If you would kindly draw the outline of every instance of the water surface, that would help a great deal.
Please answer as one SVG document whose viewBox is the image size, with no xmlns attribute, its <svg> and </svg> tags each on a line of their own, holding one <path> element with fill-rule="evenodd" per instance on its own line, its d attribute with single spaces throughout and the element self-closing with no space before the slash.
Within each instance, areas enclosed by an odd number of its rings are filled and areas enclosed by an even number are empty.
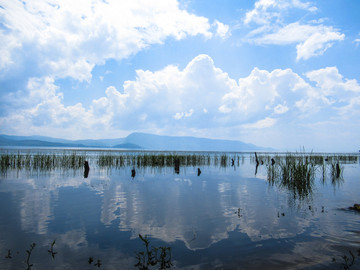
<svg viewBox="0 0 360 270">
<path fill-rule="evenodd" d="M 309 187 L 300 194 L 277 179 L 270 179 L 269 170 L 272 166 L 267 157 L 256 169 L 256 162 L 252 153 L 227 153 L 226 163 L 215 162 L 213 152 L 209 163 L 205 162 L 198 166 L 181 166 L 178 174 L 172 166 L 139 166 L 135 163 L 118 166 L 100 166 L 94 153 L 86 153 L 91 166 L 89 176 L 85 179 L 83 168 L 73 169 L 8 169 L 0 175 L 0 269 L 27 269 L 27 251 L 32 243 L 37 243 L 29 258 L 33 269 L 95 269 L 94 264 L 101 259 L 101 269 L 135 269 L 137 253 L 146 250 L 138 235 L 147 236 L 152 246 L 171 247 L 171 261 L 173 269 L 340 269 L 346 261 L 343 256 L 351 257 L 351 252 L 356 257 L 351 269 L 360 269 L 360 214 L 347 208 L 355 203 L 360 203 L 360 169 L 358 157 L 347 162 L 338 158 L 332 161 L 340 160 L 341 174 L 336 180 L 331 176 L 331 163 L 324 160 L 322 165 L 316 165 L 314 177 Z M 53 251 L 57 253 L 52 257 L 49 251 L 54 240 Z M 136 177 L 131 177 L 131 169 L 136 169 Z M 90 256 L 95 260 L 91 263 L 87 262 Z M 140 152 L 131 155 L 144 154 Z"/>
</svg>

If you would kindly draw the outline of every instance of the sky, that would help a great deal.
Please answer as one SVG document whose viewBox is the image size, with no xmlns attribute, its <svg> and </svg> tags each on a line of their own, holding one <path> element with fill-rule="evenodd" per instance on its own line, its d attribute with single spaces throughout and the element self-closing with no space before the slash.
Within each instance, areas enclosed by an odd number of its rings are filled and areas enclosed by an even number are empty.
<svg viewBox="0 0 360 270">
<path fill-rule="evenodd" d="M 133 132 L 143 132 L 162 135 L 199 137 L 236 140 L 286 151 L 359 151 L 360 144 L 360 1 L 348 0 L 314 1 L 294 0 L 113 0 L 0 0 L 0 135 L 40 135 L 68 139 L 122 138 Z"/>
</svg>

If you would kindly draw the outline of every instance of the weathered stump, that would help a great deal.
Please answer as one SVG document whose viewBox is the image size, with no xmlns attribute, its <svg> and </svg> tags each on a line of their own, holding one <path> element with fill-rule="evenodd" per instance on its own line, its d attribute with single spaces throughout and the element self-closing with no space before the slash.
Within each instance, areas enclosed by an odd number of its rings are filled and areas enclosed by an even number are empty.
<svg viewBox="0 0 360 270">
<path fill-rule="evenodd" d="M 134 167 L 131 171 L 131 177 L 134 178 L 136 174 L 135 168 Z"/>
<path fill-rule="evenodd" d="M 180 170 L 180 160 L 179 159 L 175 159 L 174 163 L 175 167 L 175 173 L 178 174 L 179 174 Z"/>
<path fill-rule="evenodd" d="M 87 178 L 89 174 L 90 169 L 88 161 L 85 161 L 84 164 L 84 178 Z"/>
</svg>

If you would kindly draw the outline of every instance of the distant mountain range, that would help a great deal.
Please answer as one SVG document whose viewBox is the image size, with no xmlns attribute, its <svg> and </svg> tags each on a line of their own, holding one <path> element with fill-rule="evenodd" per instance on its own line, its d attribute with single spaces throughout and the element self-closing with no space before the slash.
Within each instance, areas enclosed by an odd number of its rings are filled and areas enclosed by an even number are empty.
<svg viewBox="0 0 360 270">
<path fill-rule="evenodd" d="M 111 148 L 141 150 L 139 149 L 148 150 L 191 151 L 271 151 L 274 149 L 257 146 L 239 141 L 229 140 L 222 140 L 201 138 L 186 136 L 164 136 L 142 133 L 133 133 L 124 138 L 112 139 L 86 140 L 69 140 L 40 136 L 20 136 L 0 135 L 0 146 L 35 147 L 69 147 L 80 148 L 84 147 L 93 148 Z"/>
</svg>

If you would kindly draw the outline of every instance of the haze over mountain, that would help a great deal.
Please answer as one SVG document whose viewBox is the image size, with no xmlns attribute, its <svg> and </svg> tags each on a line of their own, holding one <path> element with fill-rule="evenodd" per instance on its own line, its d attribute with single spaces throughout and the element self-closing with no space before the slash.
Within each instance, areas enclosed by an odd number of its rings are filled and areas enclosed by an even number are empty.
<svg viewBox="0 0 360 270">
<path fill-rule="evenodd" d="M 0 146 L 51 147 L 81 147 L 104 148 L 140 149 L 148 150 L 191 151 L 264 151 L 273 149 L 257 146 L 239 141 L 225 140 L 219 140 L 186 136 L 165 136 L 143 133 L 132 133 L 125 138 L 111 139 L 87 140 L 68 140 L 42 136 L 20 136 L 0 135 Z"/>
</svg>

